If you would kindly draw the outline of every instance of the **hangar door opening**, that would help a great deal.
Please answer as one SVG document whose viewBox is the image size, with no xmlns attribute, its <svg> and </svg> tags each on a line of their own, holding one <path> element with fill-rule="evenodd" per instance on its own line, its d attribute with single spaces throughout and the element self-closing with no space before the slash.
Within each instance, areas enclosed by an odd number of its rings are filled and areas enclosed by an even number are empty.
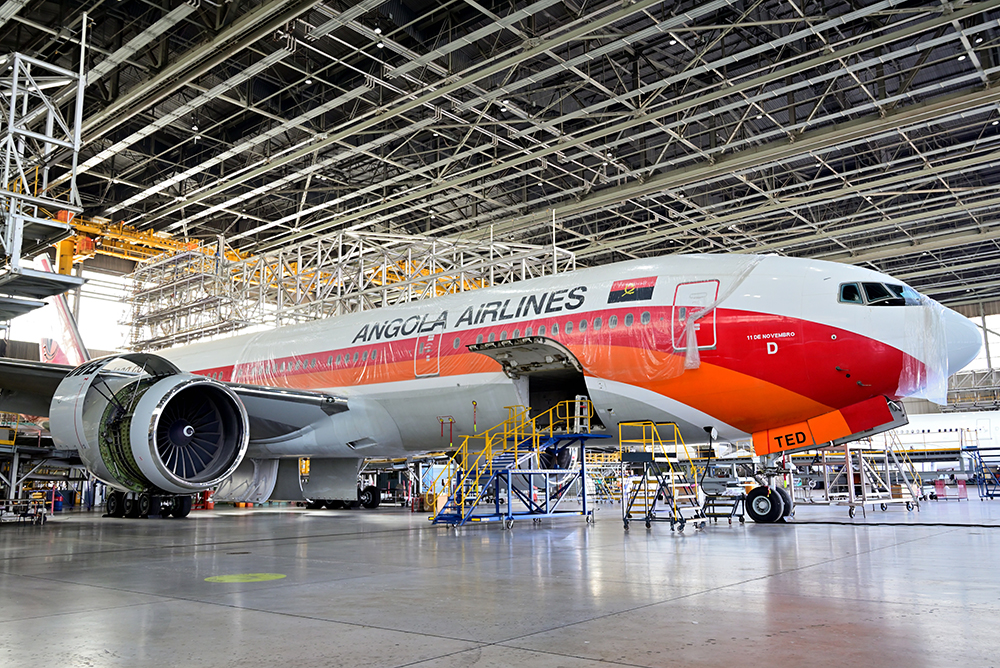
<svg viewBox="0 0 1000 668">
<path fill-rule="evenodd" d="M 519 402 L 530 407 L 532 416 L 539 416 L 563 401 L 573 400 L 580 396 L 587 396 L 587 387 L 580 362 L 565 346 L 553 340 L 542 337 L 528 337 L 509 340 L 482 343 L 468 346 L 470 351 L 486 355 L 500 364 L 504 372 L 514 383 Z M 593 429 L 603 428 L 595 414 L 590 422 Z"/>
</svg>

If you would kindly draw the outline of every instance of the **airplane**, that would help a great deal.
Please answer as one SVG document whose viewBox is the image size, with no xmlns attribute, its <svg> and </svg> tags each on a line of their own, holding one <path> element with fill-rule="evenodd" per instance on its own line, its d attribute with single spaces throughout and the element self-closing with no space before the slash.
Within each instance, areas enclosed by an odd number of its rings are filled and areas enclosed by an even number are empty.
<svg viewBox="0 0 1000 668">
<path fill-rule="evenodd" d="M 53 440 L 62 448 L 77 450 L 91 473 L 117 491 L 108 496 L 108 514 L 147 514 L 160 498 L 174 515 L 185 516 L 191 494 L 217 487 L 217 498 L 257 501 L 296 498 L 356 500 L 358 467 L 365 458 L 398 458 L 447 449 L 446 418 L 459 435 L 505 420 L 507 405 L 531 406 L 536 415 L 563 400 L 588 396 L 600 426 L 614 434 L 620 421 L 676 422 L 686 442 L 699 442 L 711 426 L 722 441 L 752 440 L 757 455 L 768 457 L 868 435 L 907 423 L 899 398 L 922 395 L 942 402 L 948 376 L 975 358 L 982 342 L 974 323 L 883 273 L 839 263 L 761 255 L 674 255 L 616 263 L 160 351 L 114 355 L 73 366 L 0 360 L 0 410 L 49 415 Z M 756 522 L 773 522 L 787 514 L 779 494 L 763 484 L 750 492 L 747 511 Z M 297 458 L 311 457 L 310 481 L 300 488 Z"/>
</svg>

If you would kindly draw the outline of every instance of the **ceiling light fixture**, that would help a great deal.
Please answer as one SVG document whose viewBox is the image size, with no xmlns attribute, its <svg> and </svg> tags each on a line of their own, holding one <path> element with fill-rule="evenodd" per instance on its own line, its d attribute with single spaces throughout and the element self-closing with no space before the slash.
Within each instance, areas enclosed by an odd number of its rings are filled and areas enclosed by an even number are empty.
<svg viewBox="0 0 1000 668">
<path fill-rule="evenodd" d="M 381 41 L 380 41 L 376 44 L 377 48 L 381 49 L 384 47 L 384 43 Z"/>
<path fill-rule="evenodd" d="M 306 86 L 307 85 L 309 85 L 313 84 L 313 79 L 309 78 L 308 77 L 305 81 Z"/>
<path fill-rule="evenodd" d="M 378 35 L 382 34 L 382 31 L 380 27 L 375 27 L 374 30 L 375 34 L 379 34 Z"/>
<path fill-rule="evenodd" d="M 961 54 L 958 58 L 959 61 L 964 61 L 967 57 L 964 53 L 962 56 Z"/>
</svg>

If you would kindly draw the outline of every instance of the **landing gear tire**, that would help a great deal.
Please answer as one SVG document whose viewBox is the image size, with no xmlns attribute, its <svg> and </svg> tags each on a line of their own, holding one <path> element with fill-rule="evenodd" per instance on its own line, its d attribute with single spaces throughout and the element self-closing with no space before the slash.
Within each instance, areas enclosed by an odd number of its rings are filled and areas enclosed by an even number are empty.
<svg viewBox="0 0 1000 668">
<path fill-rule="evenodd" d="M 306 504 L 306 508 L 312 510 L 319 510 L 324 508 L 324 501 L 320 500 L 307 500 Z"/>
<path fill-rule="evenodd" d="M 629 522 L 630 521 L 626 520 L 624 522 L 624 530 L 627 531 L 629 530 Z"/>
<path fill-rule="evenodd" d="M 909 501 L 907 501 L 905 506 L 907 510 L 908 511 L 912 511 L 914 507 L 913 503 Z"/>
<path fill-rule="evenodd" d="M 125 494 L 121 492 L 115 491 L 108 494 L 106 501 L 106 512 L 109 517 L 123 517 L 125 514 L 124 502 L 125 498 Z"/>
<path fill-rule="evenodd" d="M 139 505 L 137 499 L 131 495 L 127 495 L 125 498 L 123 503 L 124 515 L 129 518 L 136 518 L 140 516 L 139 509 Z"/>
<path fill-rule="evenodd" d="M 794 511 L 794 506 L 790 492 L 782 486 L 772 488 L 781 495 L 784 506 L 782 517 L 789 517 Z"/>
<path fill-rule="evenodd" d="M 887 504 L 883 503 L 881 505 L 880 503 L 880 508 L 883 512 L 887 510 Z"/>
<path fill-rule="evenodd" d="M 151 510 L 152 504 L 150 495 L 146 494 L 140 494 L 137 498 L 136 502 L 138 514 L 139 517 L 148 517 Z"/>
<path fill-rule="evenodd" d="M 513 528 L 514 524 L 514 520 L 512 519 L 507 519 L 505 522 L 505 527 L 507 530 L 511 530 Z"/>
<path fill-rule="evenodd" d="M 769 487 L 761 486 L 755 488 L 747 495 L 746 504 L 747 514 L 757 523 L 773 523 L 779 520 L 784 515 L 784 500 L 782 495 Z"/>
<path fill-rule="evenodd" d="M 851 506 L 848 511 L 849 515 L 850 518 L 854 518 L 856 513 L 856 511 L 855 507 Z"/>
<path fill-rule="evenodd" d="M 380 493 L 376 487 L 370 485 L 358 490 L 358 499 L 363 507 L 367 509 L 376 509 L 381 503 Z"/>
<path fill-rule="evenodd" d="M 191 512 L 193 500 L 190 496 L 177 496 L 179 497 L 174 497 L 171 503 L 171 514 L 178 519 L 186 517 Z"/>
</svg>

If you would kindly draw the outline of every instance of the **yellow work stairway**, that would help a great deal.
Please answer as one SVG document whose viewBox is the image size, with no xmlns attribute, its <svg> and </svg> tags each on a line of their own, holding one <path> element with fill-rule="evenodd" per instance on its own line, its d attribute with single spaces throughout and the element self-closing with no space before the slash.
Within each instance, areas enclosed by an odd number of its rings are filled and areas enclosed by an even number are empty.
<svg viewBox="0 0 1000 668">
<path fill-rule="evenodd" d="M 676 424 L 642 421 L 619 423 L 620 458 L 622 470 L 622 503 L 624 528 L 628 531 L 631 521 L 642 520 L 648 529 L 657 521 L 669 522 L 672 530 L 683 530 L 687 523 L 703 524 L 707 519 L 702 507 L 701 494 L 697 480 L 697 470 Z"/>
<path fill-rule="evenodd" d="M 590 433 L 592 405 L 585 397 L 563 402 L 532 418 L 528 407 L 520 406 L 507 407 L 508 419 L 480 434 L 464 436 L 455 454 L 429 489 L 436 490 L 434 523 L 461 526 L 470 522 L 501 521 L 509 529 L 515 520 L 529 516 L 536 521 L 544 517 L 567 514 L 585 515 L 590 522 L 593 516 L 587 505 L 585 443 L 592 438 L 608 438 L 607 435 Z M 572 488 L 580 490 L 580 509 L 567 510 L 559 507 Z"/>
</svg>

